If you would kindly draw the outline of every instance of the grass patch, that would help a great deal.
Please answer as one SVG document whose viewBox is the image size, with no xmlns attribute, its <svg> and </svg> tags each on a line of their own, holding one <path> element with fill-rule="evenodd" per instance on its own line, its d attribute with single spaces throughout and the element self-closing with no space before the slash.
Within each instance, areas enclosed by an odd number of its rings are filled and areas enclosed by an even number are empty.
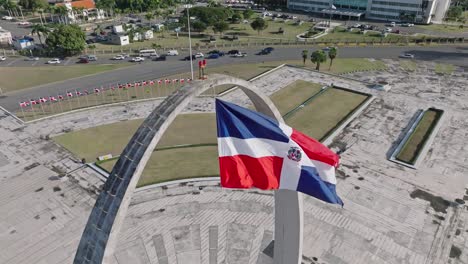
<svg viewBox="0 0 468 264">
<path fill-rule="evenodd" d="M 415 61 L 407 60 L 400 60 L 400 67 L 405 71 L 410 71 L 412 72 L 416 70 L 417 68 L 417 63 L 413 62 Z"/>
<path fill-rule="evenodd" d="M 321 89 L 322 85 L 300 80 L 298 80 L 280 90 L 274 93 L 271 97 L 272 100 L 280 111 L 281 115 L 283 115 L 291 111 L 306 100 L 312 96 L 318 93 Z"/>
<path fill-rule="evenodd" d="M 58 67 L 49 66 L 27 67 L 2 67 L 0 74 L 0 87 L 2 87 L 3 92 L 6 93 L 31 87 L 58 81 L 61 81 L 69 79 L 113 70 L 129 66 L 132 64 L 126 63 L 121 64 L 79 65 L 74 66 Z"/>
<path fill-rule="evenodd" d="M 440 32 L 447 33 L 462 33 L 467 32 L 467 28 L 465 27 L 460 28 L 459 26 L 452 25 L 436 24 L 433 24 L 429 25 L 417 25 L 417 27 L 430 31 Z"/>
<path fill-rule="evenodd" d="M 416 160 L 433 130 L 440 118 L 443 113 L 441 110 L 431 109 L 426 111 L 413 132 L 405 143 L 403 147 L 400 151 L 396 156 L 397 160 L 410 164 L 414 164 Z"/>
<path fill-rule="evenodd" d="M 367 99 L 368 96 L 339 89 L 333 88 L 329 88 L 305 106 L 301 110 L 294 113 L 285 120 L 288 125 L 316 139 L 322 139 L 340 123 L 344 119 Z"/>
<path fill-rule="evenodd" d="M 439 63 L 435 65 L 435 72 L 438 74 L 449 75 L 453 73 L 455 69 L 455 66 L 450 64 L 443 64 Z"/>
<path fill-rule="evenodd" d="M 84 158 L 89 162 L 93 161 L 99 156 L 108 154 L 119 155 L 142 122 L 142 118 L 137 120 L 131 120 L 105 125 L 90 128 L 64 134 L 53 138 L 56 142 L 60 144 L 80 158 Z M 195 144 L 216 143 L 216 131 L 215 114 L 204 113 L 202 114 L 190 114 L 178 115 L 159 142 L 158 147 L 172 146 L 179 144 Z"/>
</svg>

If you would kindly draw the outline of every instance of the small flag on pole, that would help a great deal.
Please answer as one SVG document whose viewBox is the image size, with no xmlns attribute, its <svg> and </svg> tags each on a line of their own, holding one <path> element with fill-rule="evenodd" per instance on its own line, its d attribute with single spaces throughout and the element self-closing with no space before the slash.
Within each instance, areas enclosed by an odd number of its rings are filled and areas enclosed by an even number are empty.
<svg viewBox="0 0 468 264">
<path fill-rule="evenodd" d="M 71 92 L 67 92 L 67 96 L 69 97 L 73 97 L 73 94 Z"/>
<path fill-rule="evenodd" d="M 37 103 L 38 102 L 34 99 L 30 99 L 30 104 L 32 105 L 36 105 Z"/>
<path fill-rule="evenodd" d="M 94 90 L 95 93 L 99 93 L 100 91 L 100 89 L 96 88 Z"/>
<path fill-rule="evenodd" d="M 60 95 L 58 95 L 58 99 L 61 100 L 65 99 L 64 98 L 64 96 Z"/>
<path fill-rule="evenodd" d="M 49 100 L 52 102 L 57 102 L 58 101 L 57 98 L 56 98 L 53 96 L 49 96 Z"/>
<path fill-rule="evenodd" d="M 21 102 L 19 103 L 20 107 L 25 107 L 29 106 L 29 103 L 27 102 Z"/>
<path fill-rule="evenodd" d="M 220 100 L 216 100 L 216 112 L 221 186 L 228 188 L 250 188 L 255 187 L 261 189 L 286 189 L 304 193 L 329 203 L 343 205 L 342 201 L 336 192 L 336 184 L 335 169 L 339 163 L 339 156 L 319 142 L 288 126 L 260 113 Z"/>
</svg>

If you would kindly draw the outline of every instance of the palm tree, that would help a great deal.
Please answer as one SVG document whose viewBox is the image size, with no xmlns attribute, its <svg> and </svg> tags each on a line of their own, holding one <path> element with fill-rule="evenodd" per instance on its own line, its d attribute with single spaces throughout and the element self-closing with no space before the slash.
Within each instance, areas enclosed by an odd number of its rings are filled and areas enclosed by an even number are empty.
<svg viewBox="0 0 468 264">
<path fill-rule="evenodd" d="M 39 39 L 41 46 L 43 46 L 42 38 L 41 36 L 47 37 L 48 29 L 44 26 L 40 24 L 34 24 L 32 27 L 31 35 L 37 35 Z"/>
<path fill-rule="evenodd" d="M 327 57 L 324 51 L 320 50 L 315 50 L 311 55 L 311 62 L 315 64 L 316 64 L 316 70 L 319 71 L 320 69 L 320 64 L 326 62 L 327 58 Z"/>
<path fill-rule="evenodd" d="M 337 48 L 335 47 L 331 47 L 329 51 L 328 52 L 328 57 L 330 58 L 330 62 L 329 71 L 331 68 L 333 60 L 337 57 Z"/>
<path fill-rule="evenodd" d="M 308 56 L 308 50 L 304 50 L 302 51 L 303 65 L 305 66 L 306 61 Z"/>
<path fill-rule="evenodd" d="M 151 25 L 151 20 L 154 19 L 155 16 L 154 15 L 152 12 L 149 12 L 145 14 L 145 17 L 148 21 L 148 25 Z"/>
<path fill-rule="evenodd" d="M 61 5 L 63 6 L 57 6 L 55 12 L 59 15 L 61 22 L 63 18 L 63 24 L 68 24 L 68 17 L 69 11 L 66 6 Z"/>
</svg>

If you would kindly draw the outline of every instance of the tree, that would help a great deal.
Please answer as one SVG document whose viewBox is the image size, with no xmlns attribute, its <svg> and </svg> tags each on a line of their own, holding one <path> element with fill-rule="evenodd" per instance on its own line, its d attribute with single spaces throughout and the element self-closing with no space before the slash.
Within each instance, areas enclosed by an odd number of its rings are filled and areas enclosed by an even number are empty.
<svg viewBox="0 0 468 264">
<path fill-rule="evenodd" d="M 154 15 L 152 12 L 149 12 L 145 14 L 145 18 L 149 21 L 148 24 L 151 25 L 151 20 L 154 19 L 155 16 Z"/>
<path fill-rule="evenodd" d="M 208 7 L 220 7 L 221 5 L 218 1 L 214 0 L 208 0 Z"/>
<path fill-rule="evenodd" d="M 68 24 L 68 18 L 69 10 L 64 6 L 58 6 L 54 9 L 54 13 L 59 15 L 59 19 L 61 23 L 63 21 L 64 24 Z"/>
<path fill-rule="evenodd" d="M 250 19 L 255 13 L 254 11 L 250 9 L 247 9 L 243 11 L 243 15 L 244 19 Z"/>
<path fill-rule="evenodd" d="M 303 65 L 305 66 L 306 61 L 308 57 L 308 50 L 304 50 L 302 51 Z"/>
<path fill-rule="evenodd" d="M 214 23 L 213 30 L 216 32 L 220 32 L 218 33 L 224 34 L 222 33 L 229 29 L 229 24 L 224 21 L 220 21 L 215 24 Z"/>
<path fill-rule="evenodd" d="M 324 51 L 320 50 L 315 50 L 311 55 L 311 62 L 315 64 L 316 64 L 316 70 L 319 71 L 320 69 L 320 64 L 326 62 L 327 58 L 327 57 Z"/>
<path fill-rule="evenodd" d="M 463 17 L 463 8 L 460 6 L 451 6 L 446 13 L 446 20 L 450 20 L 457 21 Z"/>
<path fill-rule="evenodd" d="M 261 31 L 265 30 L 268 26 L 267 22 L 263 19 L 261 18 L 257 18 L 251 23 L 251 27 L 258 32 L 259 35 Z"/>
<path fill-rule="evenodd" d="M 85 41 L 85 33 L 76 25 L 59 25 L 47 36 L 46 43 L 50 51 L 55 54 L 59 54 L 67 56 L 74 55 L 79 53 L 85 49 L 86 42 Z"/>
<path fill-rule="evenodd" d="M 33 35 L 37 35 L 41 44 L 41 46 L 43 45 L 42 38 L 41 36 L 46 37 L 47 37 L 48 33 L 50 32 L 48 28 L 40 24 L 36 24 L 32 26 L 32 29 L 31 34 Z"/>
<path fill-rule="evenodd" d="M 200 21 L 194 21 L 196 22 L 192 23 L 192 27 L 194 31 L 198 32 L 202 32 L 206 30 L 207 29 L 207 25 L 204 23 Z"/>
<path fill-rule="evenodd" d="M 190 15 L 191 17 L 195 17 L 200 21 L 204 23 L 208 26 L 212 26 L 216 23 L 220 21 L 225 21 L 232 17 L 234 13 L 231 9 L 224 7 L 204 7 L 198 6 L 190 9 Z M 185 18 L 186 21 L 187 19 L 187 15 L 186 10 L 183 11 Z"/>
<path fill-rule="evenodd" d="M 232 23 L 239 23 L 240 21 L 243 17 L 241 13 L 240 12 L 236 12 L 232 15 L 231 19 Z"/>
<path fill-rule="evenodd" d="M 336 47 L 331 47 L 329 51 L 328 52 L 328 56 L 330 59 L 330 63 L 329 70 L 331 69 L 333 61 L 337 56 L 337 52 L 338 52 Z"/>
<path fill-rule="evenodd" d="M 21 0 L 17 3 L 25 9 L 28 9 L 33 11 L 34 12 L 39 9 L 47 8 L 48 2 L 44 0 Z"/>
</svg>

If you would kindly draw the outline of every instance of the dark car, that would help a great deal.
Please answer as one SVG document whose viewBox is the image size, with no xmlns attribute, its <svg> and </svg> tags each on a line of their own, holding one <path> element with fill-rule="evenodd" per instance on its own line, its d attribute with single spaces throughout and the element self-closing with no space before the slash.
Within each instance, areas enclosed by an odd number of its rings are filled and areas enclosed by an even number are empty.
<svg viewBox="0 0 468 264">
<path fill-rule="evenodd" d="M 217 50 L 213 50 L 207 53 L 211 55 L 212 54 L 216 54 L 221 57 L 222 56 L 226 55 L 225 54 L 223 51 Z"/>
<path fill-rule="evenodd" d="M 227 54 L 230 55 L 234 55 L 240 53 L 240 51 L 238 50 L 230 50 L 230 52 L 229 50 Z"/>
<path fill-rule="evenodd" d="M 189 56 L 187 56 L 183 59 L 186 61 L 190 60 L 190 54 Z M 194 55 L 192 55 L 192 60 L 196 60 L 198 58 Z"/>
<path fill-rule="evenodd" d="M 217 53 L 212 53 L 214 54 L 210 54 L 208 58 L 209 59 L 217 59 L 221 56 Z"/>
<path fill-rule="evenodd" d="M 272 47 L 268 47 L 263 49 L 266 51 L 271 52 L 275 49 Z"/>
<path fill-rule="evenodd" d="M 89 63 L 89 59 L 84 57 L 81 57 L 77 63 L 83 63 L 84 64 Z"/>
<path fill-rule="evenodd" d="M 159 56 L 155 57 L 154 56 L 153 61 L 166 61 L 166 55 L 161 55 Z"/>
</svg>

